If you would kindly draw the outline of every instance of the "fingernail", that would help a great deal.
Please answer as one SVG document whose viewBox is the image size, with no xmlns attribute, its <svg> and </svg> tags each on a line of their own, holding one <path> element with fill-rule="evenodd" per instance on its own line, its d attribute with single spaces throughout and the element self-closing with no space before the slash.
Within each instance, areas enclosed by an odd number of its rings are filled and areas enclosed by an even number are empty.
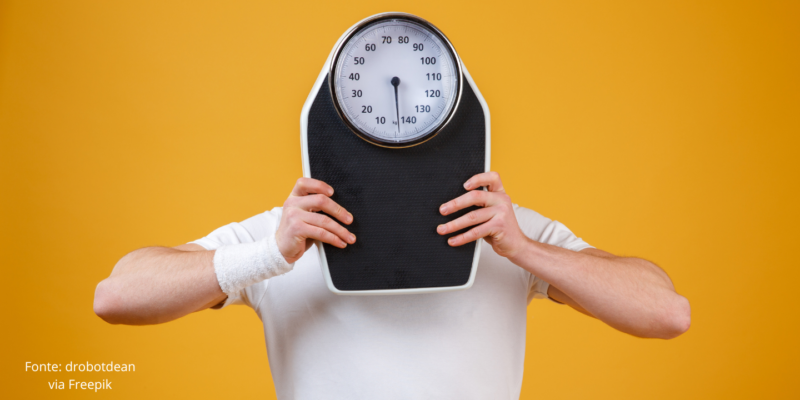
<svg viewBox="0 0 800 400">
<path fill-rule="evenodd" d="M 329 196 L 333 195 L 334 191 L 333 188 L 329 188 L 328 192 Z"/>
<path fill-rule="evenodd" d="M 442 204 L 444 205 L 440 206 L 440 212 L 442 213 L 446 213 L 447 209 L 447 205 L 446 204 Z"/>
<path fill-rule="evenodd" d="M 446 229 L 444 224 L 439 224 L 437 228 L 437 232 L 441 234 L 445 233 Z"/>
<path fill-rule="evenodd" d="M 450 238 L 449 240 L 448 238 L 448 244 L 452 245 L 453 244 L 455 243 L 455 239 L 454 238 Z"/>
<path fill-rule="evenodd" d="M 464 188 L 468 190 L 470 187 L 470 182 L 468 181 L 469 182 L 465 182 L 463 186 L 464 186 Z"/>
<path fill-rule="evenodd" d="M 351 233 L 350 235 L 351 243 L 354 243 L 356 239 L 356 236 L 355 235 Z"/>
<path fill-rule="evenodd" d="M 348 213 L 348 217 L 349 215 L 348 222 L 352 222 L 353 221 L 353 217 L 351 213 L 349 211 Z"/>
</svg>

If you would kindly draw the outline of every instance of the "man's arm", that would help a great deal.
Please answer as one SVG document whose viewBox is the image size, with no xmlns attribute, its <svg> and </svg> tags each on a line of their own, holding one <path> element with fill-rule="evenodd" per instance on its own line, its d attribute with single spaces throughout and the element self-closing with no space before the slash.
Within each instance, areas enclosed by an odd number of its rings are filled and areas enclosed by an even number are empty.
<svg viewBox="0 0 800 400">
<path fill-rule="evenodd" d="M 531 240 L 511 261 L 551 284 L 548 295 L 555 300 L 569 305 L 579 311 L 597 318 L 618 330 L 640 337 L 669 339 L 676 337 L 688 330 L 690 325 L 690 306 L 688 300 L 675 292 L 673 284 L 664 271 L 651 262 L 638 258 L 618 257 L 598 249 L 586 249 L 580 252 L 575 252 Z"/>
<path fill-rule="evenodd" d="M 437 228 L 438 233 L 443 235 L 476 225 L 468 231 L 450 238 L 447 242 L 452 246 L 459 246 L 481 238 L 487 241 L 497 253 L 550 284 L 549 296 L 588 315 L 593 316 L 621 331 L 640 337 L 673 338 L 686 331 L 690 324 L 690 309 L 688 300 L 675 292 L 673 284 L 665 272 L 654 264 L 642 259 L 619 257 L 597 249 L 587 249 L 577 252 L 537 242 L 524 235 L 518 225 L 509 196 L 505 193 L 498 173 L 491 172 L 476 175 L 465 183 L 465 188 L 472 191 L 441 206 L 440 213 L 447 215 L 470 206 L 483 207 Z M 489 191 L 475 190 L 486 186 Z"/>
<path fill-rule="evenodd" d="M 150 247 L 134 251 L 120 259 L 109 277 L 99 283 L 96 289 L 94 304 L 95 313 L 108 323 L 138 325 L 163 323 L 218 304 L 227 298 L 220 286 L 214 267 L 215 250 L 207 250 L 196 244 L 185 244 L 174 248 Z M 348 230 L 328 216 L 332 216 L 346 225 L 353 222 L 352 215 L 332 200 L 333 189 L 323 182 L 308 178 L 300 178 L 284 204 L 282 215 L 275 238 L 281 256 L 289 263 L 295 262 L 317 240 L 342 248 L 354 243 L 356 239 Z M 317 213 L 323 210 L 327 215 Z"/>
<path fill-rule="evenodd" d="M 193 312 L 205 309 L 220 303 L 226 298 L 218 283 L 213 264 L 214 250 L 209 251 L 196 244 L 185 244 L 174 248 L 158 247 L 151 247 L 139 249 L 128 254 L 119 261 L 108 278 L 99 283 L 95 291 L 94 312 L 108 323 L 138 325 L 163 323 L 173 320 Z"/>
</svg>

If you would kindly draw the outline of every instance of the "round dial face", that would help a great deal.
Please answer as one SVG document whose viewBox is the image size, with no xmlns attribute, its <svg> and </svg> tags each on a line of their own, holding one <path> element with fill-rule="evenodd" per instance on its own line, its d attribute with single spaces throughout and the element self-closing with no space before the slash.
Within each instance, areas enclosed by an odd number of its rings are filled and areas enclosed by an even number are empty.
<svg viewBox="0 0 800 400">
<path fill-rule="evenodd" d="M 380 145 L 401 147 L 420 143 L 435 135 L 449 119 L 457 105 L 460 93 L 461 73 L 460 65 L 453 49 L 445 37 L 432 27 L 408 19 L 396 18 L 377 21 L 357 30 L 340 48 L 333 72 L 333 90 L 339 111 L 353 129 L 367 140 Z"/>
</svg>

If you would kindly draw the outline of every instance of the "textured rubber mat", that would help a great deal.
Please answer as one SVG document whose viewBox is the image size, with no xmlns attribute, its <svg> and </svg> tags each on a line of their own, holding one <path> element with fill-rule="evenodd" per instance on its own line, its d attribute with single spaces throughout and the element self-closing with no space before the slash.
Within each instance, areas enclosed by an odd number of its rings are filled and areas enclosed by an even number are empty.
<svg viewBox="0 0 800 400">
<path fill-rule="evenodd" d="M 308 118 L 307 142 L 311 177 L 324 181 L 336 189 L 333 198 L 353 214 L 355 222 L 348 228 L 358 237 L 355 244 L 341 249 L 325 244 L 324 248 L 333 284 L 338 290 L 349 291 L 443 287 L 464 285 L 469 279 L 475 248 L 474 243 L 455 248 L 449 246 L 445 238 L 436 233 L 437 226 L 464 214 L 468 210 L 446 217 L 440 215 L 438 209 L 441 204 L 466 192 L 462 185 L 471 176 L 484 171 L 486 138 L 483 110 L 470 85 L 465 80 L 461 102 L 451 122 L 433 139 L 414 147 L 403 149 L 388 149 L 373 145 L 359 138 L 340 119 L 334 108 L 326 77 L 310 110 Z"/>
</svg>

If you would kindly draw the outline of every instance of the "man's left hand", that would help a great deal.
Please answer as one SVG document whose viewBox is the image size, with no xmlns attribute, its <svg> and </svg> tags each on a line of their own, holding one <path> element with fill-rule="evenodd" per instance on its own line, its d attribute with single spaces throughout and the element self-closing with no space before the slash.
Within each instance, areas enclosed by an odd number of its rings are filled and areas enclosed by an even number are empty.
<svg viewBox="0 0 800 400">
<path fill-rule="evenodd" d="M 472 211 L 457 219 L 437 227 L 437 231 L 441 236 L 458 231 L 471 226 L 478 225 L 468 231 L 450 238 L 448 244 L 455 247 L 463 245 L 481 238 L 491 245 L 496 253 L 504 257 L 513 257 L 524 245 L 528 239 L 523 233 L 518 225 L 510 198 L 505 192 L 499 174 L 495 172 L 488 172 L 474 175 L 463 185 L 469 192 L 442 205 L 439 212 L 443 215 L 448 215 L 471 206 L 479 206 L 483 208 Z M 479 190 L 484 186 L 489 191 Z"/>
</svg>

